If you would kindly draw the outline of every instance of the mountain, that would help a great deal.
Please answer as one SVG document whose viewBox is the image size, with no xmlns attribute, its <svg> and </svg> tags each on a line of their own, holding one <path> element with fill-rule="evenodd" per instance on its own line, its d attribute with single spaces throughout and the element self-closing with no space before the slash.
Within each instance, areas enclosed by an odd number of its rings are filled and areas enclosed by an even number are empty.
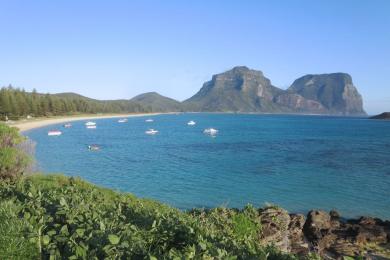
<svg viewBox="0 0 390 260">
<path fill-rule="evenodd" d="M 283 112 L 278 104 L 273 101 L 274 97 L 284 92 L 282 90 L 272 85 L 270 80 L 264 76 L 261 71 L 252 70 L 244 66 L 240 66 L 220 74 L 214 75 L 211 81 L 205 82 L 199 92 L 189 99 L 183 102 L 186 109 L 198 111 L 237 112 Z"/>
<path fill-rule="evenodd" d="M 294 82 L 289 89 L 283 90 L 272 85 L 270 80 L 264 76 L 261 71 L 253 70 L 243 66 L 239 66 L 223 73 L 214 75 L 211 80 L 205 83 L 202 87 L 199 92 L 192 97 L 183 102 L 184 110 L 197 111 L 224 112 L 254 112 L 277 113 L 304 113 L 327 114 L 354 115 L 365 114 L 362 103 L 362 98 L 353 84 L 351 76 L 344 73 L 340 73 L 313 75 L 307 75 L 296 80 Z"/>
<path fill-rule="evenodd" d="M 383 113 L 382 113 L 378 115 L 370 117 L 370 119 L 377 119 L 386 120 L 390 120 L 390 112 L 385 112 Z"/>
<path fill-rule="evenodd" d="M 135 102 L 148 109 L 154 112 L 175 112 L 180 111 L 182 110 L 182 106 L 180 102 L 170 98 L 161 95 L 155 92 L 149 92 L 147 93 L 141 94 L 131 99 L 130 101 Z"/>
<path fill-rule="evenodd" d="M 320 103 L 325 108 L 324 112 L 331 114 L 356 115 L 364 114 L 362 97 L 361 96 L 354 85 L 353 85 L 351 76 L 345 73 L 333 73 L 331 74 L 307 75 L 296 80 L 286 92 L 297 94 L 308 100 L 312 100 Z"/>
</svg>

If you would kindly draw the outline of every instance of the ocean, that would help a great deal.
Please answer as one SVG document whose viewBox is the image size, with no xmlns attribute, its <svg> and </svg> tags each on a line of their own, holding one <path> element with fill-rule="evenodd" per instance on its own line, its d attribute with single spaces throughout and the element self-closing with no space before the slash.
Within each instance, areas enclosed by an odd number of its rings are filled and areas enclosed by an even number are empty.
<svg viewBox="0 0 390 260">
<path fill-rule="evenodd" d="M 356 217 L 364 215 L 390 219 L 390 122 L 360 118 L 323 116 L 185 113 L 153 116 L 153 122 L 144 122 L 148 117 L 129 117 L 127 122 L 118 124 L 118 119 L 104 119 L 94 120 L 97 124 L 97 129 L 85 129 L 84 121 L 72 122 L 72 128 L 64 128 L 60 125 L 53 125 L 28 131 L 24 133 L 37 143 L 35 155 L 40 170 L 49 173 L 61 173 L 71 176 L 79 176 L 97 185 L 132 193 L 137 196 L 154 199 L 181 209 L 200 207 L 210 208 L 220 206 L 241 208 L 249 203 L 257 207 L 272 204 L 280 206 L 292 212 L 305 213 L 311 209 L 337 210 L 345 217 Z M 203 130 L 210 127 L 218 129 L 218 134 L 214 137 L 204 134 Z M 60 136 L 48 136 L 47 131 L 57 128 L 64 133 Z M 88 145 L 99 145 L 100 151 L 89 151 Z M 158 130 L 156 135 L 144 134 L 150 128 Z M 189 120 L 195 120 L 196 126 L 187 126 Z"/>
</svg>

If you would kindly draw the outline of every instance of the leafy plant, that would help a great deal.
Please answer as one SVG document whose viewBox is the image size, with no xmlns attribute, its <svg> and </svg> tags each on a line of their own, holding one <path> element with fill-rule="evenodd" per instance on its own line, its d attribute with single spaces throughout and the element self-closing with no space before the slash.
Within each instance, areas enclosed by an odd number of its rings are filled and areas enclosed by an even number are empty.
<svg viewBox="0 0 390 260">
<path fill-rule="evenodd" d="M 130 194 L 118 193 L 91 185 L 79 179 L 60 176 L 35 175 L 27 178 L 23 178 L 16 183 L 0 183 L 0 201 L 12 205 L 12 221 L 22 223 L 17 231 L 19 239 L 27 245 L 28 252 L 37 254 L 44 259 L 294 259 L 296 257 L 280 253 L 276 248 L 260 246 L 258 237 L 261 233 L 258 211 L 250 206 L 242 210 L 219 208 L 211 210 L 194 210 L 190 212 L 183 212 L 151 200 L 139 199 Z M 0 233 L 1 239 L 5 239 L 5 235 Z M 9 247 L 11 251 L 15 251 L 16 247 Z"/>
</svg>

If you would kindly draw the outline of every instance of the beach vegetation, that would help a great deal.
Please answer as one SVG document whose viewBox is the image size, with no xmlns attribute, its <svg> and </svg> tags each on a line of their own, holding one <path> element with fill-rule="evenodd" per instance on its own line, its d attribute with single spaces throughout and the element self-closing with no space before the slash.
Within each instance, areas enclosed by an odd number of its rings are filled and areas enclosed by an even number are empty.
<svg viewBox="0 0 390 260">
<path fill-rule="evenodd" d="M 209 210 L 201 209 L 185 212 L 151 200 L 138 198 L 129 193 L 119 193 L 90 184 L 78 178 L 55 175 L 36 175 L 25 177 L 13 183 L 0 183 L 0 196 L 1 206 L 0 217 L 8 219 L 7 229 L 1 229 L 0 238 L 14 244 L 7 246 L 0 246 L 0 255 L 14 256 L 23 255 L 27 259 L 33 259 L 37 256 L 43 259 L 296 259 L 295 256 L 282 253 L 272 246 L 266 247 L 260 244 L 261 229 L 258 210 L 248 207 L 242 210 L 222 208 Z M 23 251 L 17 251 L 18 243 L 22 244 Z M 7 240 L 11 236 L 17 241 Z"/>
<path fill-rule="evenodd" d="M 30 161 L 29 157 L 23 150 L 18 147 L 25 139 L 19 134 L 17 129 L 0 123 L 0 180 L 4 180 L 13 181 L 21 176 L 25 171 Z"/>
</svg>

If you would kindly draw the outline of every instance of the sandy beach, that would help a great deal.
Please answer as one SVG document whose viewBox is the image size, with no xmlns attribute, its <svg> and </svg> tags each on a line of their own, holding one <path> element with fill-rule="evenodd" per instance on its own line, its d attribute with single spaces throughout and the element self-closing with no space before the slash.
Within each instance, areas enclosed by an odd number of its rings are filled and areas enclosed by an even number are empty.
<svg viewBox="0 0 390 260">
<path fill-rule="evenodd" d="M 160 113 L 141 113 L 139 114 L 112 114 L 90 115 L 68 116 L 61 117 L 43 118 L 32 119 L 28 119 L 6 123 L 10 126 L 17 127 L 21 133 L 22 132 L 33 129 L 54 124 L 64 123 L 76 121 L 96 119 L 113 118 L 122 118 L 133 117 L 148 116 L 152 116 L 162 114 Z"/>
</svg>

